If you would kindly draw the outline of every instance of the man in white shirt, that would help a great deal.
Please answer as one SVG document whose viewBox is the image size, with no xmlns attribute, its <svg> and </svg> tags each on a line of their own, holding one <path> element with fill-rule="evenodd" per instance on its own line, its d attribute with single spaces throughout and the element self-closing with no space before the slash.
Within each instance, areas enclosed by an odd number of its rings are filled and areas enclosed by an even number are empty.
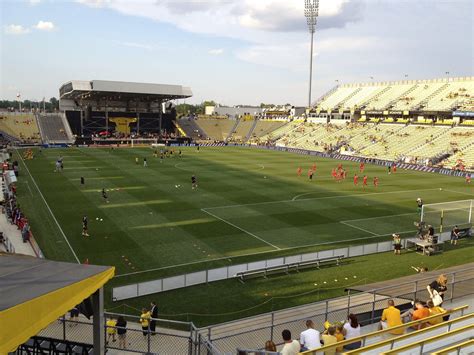
<svg viewBox="0 0 474 355">
<path fill-rule="evenodd" d="M 282 331 L 282 336 L 285 344 L 284 345 L 280 351 L 280 355 L 297 355 L 300 351 L 300 345 L 298 341 L 296 340 L 292 340 L 291 337 L 291 332 L 286 329 Z"/>
<path fill-rule="evenodd" d="M 307 320 L 306 323 L 307 330 L 303 331 L 300 335 L 300 339 L 301 349 L 303 351 L 319 348 L 321 346 L 320 339 L 320 332 L 314 329 L 315 328 L 314 324 L 312 320 Z"/>
</svg>

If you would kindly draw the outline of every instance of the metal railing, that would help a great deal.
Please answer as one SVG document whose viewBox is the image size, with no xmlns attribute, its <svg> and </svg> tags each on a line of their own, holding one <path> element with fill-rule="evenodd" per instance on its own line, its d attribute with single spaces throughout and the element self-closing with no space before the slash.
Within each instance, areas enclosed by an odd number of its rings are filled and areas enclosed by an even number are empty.
<svg viewBox="0 0 474 355">
<path fill-rule="evenodd" d="M 140 323 L 140 317 L 113 313 L 104 313 L 105 320 L 104 325 L 105 340 L 104 341 L 106 350 L 121 350 L 131 352 L 153 354 L 198 354 L 197 348 L 201 347 L 196 329 L 192 323 L 160 319 L 152 319 L 156 325 L 154 332 L 149 325 L 143 329 Z M 93 343 L 93 322 L 83 317 L 79 319 L 71 319 L 64 316 L 41 331 L 38 335 L 42 337 L 60 340 L 66 342 L 75 342 L 89 344 Z M 118 327 L 110 327 L 106 325 L 106 321 L 112 319 L 116 320 L 120 316 L 126 320 L 127 324 L 123 329 L 126 331 L 122 334 L 118 334 Z M 216 355 L 220 353 L 215 352 Z"/>
<path fill-rule="evenodd" d="M 345 321 L 350 313 L 357 314 L 361 325 L 367 325 L 379 321 L 383 310 L 387 305 L 388 299 L 394 299 L 397 306 L 403 309 L 412 308 L 411 301 L 415 299 L 428 299 L 427 285 L 434 279 L 432 275 L 417 281 L 411 281 L 367 291 L 362 293 L 354 293 L 348 292 L 349 295 L 310 304 L 268 313 L 258 316 L 246 318 L 200 329 L 199 331 L 207 337 L 221 353 L 233 353 L 238 348 L 262 349 L 266 341 L 270 340 L 276 343 L 281 343 L 281 330 L 288 329 L 295 335 L 299 334 L 304 328 L 304 322 L 308 319 L 312 319 L 315 324 L 323 325 L 326 320 L 332 323 Z M 458 271 L 446 273 L 449 281 L 447 293 L 445 295 L 445 302 L 474 293 L 474 267 L 469 267 Z M 287 315 L 293 312 L 296 316 L 292 317 Z M 229 332 L 225 329 L 236 329 Z M 285 317 L 281 316 L 284 311 Z"/>
</svg>

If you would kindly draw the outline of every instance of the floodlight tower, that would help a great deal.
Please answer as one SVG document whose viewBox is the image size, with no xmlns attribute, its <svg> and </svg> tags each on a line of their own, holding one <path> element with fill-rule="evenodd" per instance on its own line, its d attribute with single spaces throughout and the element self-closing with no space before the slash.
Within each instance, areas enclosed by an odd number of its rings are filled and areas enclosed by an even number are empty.
<svg viewBox="0 0 474 355">
<path fill-rule="evenodd" d="M 311 107 L 311 100 L 312 78 L 313 54 L 313 40 L 314 34 L 316 30 L 317 17 L 319 12 L 319 0 L 305 0 L 305 8 L 304 13 L 306 18 L 309 31 L 311 35 L 310 54 L 310 64 L 309 85 L 309 89 L 308 108 Z"/>
</svg>

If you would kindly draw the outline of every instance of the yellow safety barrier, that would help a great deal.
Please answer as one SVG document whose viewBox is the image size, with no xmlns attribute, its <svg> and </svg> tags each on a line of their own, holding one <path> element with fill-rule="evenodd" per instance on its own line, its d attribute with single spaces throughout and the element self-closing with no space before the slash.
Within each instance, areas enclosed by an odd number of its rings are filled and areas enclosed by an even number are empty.
<svg viewBox="0 0 474 355">
<path fill-rule="evenodd" d="M 425 344 L 452 336 L 456 334 L 462 333 L 469 330 L 474 329 L 474 325 L 471 324 L 451 331 L 434 336 L 403 346 L 381 353 L 382 355 L 397 354 L 400 352 L 419 347 L 423 348 Z"/>
<path fill-rule="evenodd" d="M 437 314 L 423 319 L 409 322 L 398 326 L 392 327 L 385 329 L 372 332 L 356 337 L 347 340 L 341 341 L 336 344 L 328 346 L 324 346 L 313 350 L 308 350 L 301 353 L 306 355 L 313 354 L 322 353 L 326 350 L 333 350 L 337 347 L 341 347 L 347 345 L 357 342 L 361 341 L 363 346 L 368 338 L 379 336 L 399 329 L 404 329 L 424 323 L 432 319 L 435 319 L 441 315 Z M 452 314 L 458 312 L 462 312 L 470 307 L 468 305 L 464 305 L 447 311 L 442 316 Z"/>
<path fill-rule="evenodd" d="M 470 314 L 463 316 L 435 325 L 403 335 L 382 341 L 354 350 L 343 353 L 347 355 L 350 354 L 360 354 L 358 353 L 374 350 L 381 347 L 391 344 L 393 345 L 395 342 L 399 341 L 431 331 L 435 329 L 441 328 L 463 321 L 474 318 L 474 313 L 470 313 Z M 425 318 L 425 320 L 429 318 Z"/>
<path fill-rule="evenodd" d="M 470 346 L 474 346 L 474 339 L 472 339 L 464 342 L 453 345 L 442 349 L 436 352 L 432 352 L 431 355 L 440 355 L 449 353 L 455 351 L 459 351 L 459 350 Z"/>
</svg>

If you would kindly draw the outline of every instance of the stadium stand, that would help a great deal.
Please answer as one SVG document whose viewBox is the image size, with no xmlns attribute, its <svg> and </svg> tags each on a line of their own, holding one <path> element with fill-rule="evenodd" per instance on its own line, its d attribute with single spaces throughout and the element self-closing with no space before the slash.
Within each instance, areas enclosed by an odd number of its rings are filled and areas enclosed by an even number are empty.
<svg viewBox="0 0 474 355">
<path fill-rule="evenodd" d="M 74 141 L 71 131 L 67 122 L 64 114 L 56 114 L 38 114 L 37 117 L 40 131 L 43 142 L 48 143 L 69 143 Z"/>
<path fill-rule="evenodd" d="M 0 130 L 9 135 L 16 138 L 25 143 L 35 143 L 40 141 L 40 135 L 37 123 L 34 114 L 30 113 L 0 113 Z"/>
<path fill-rule="evenodd" d="M 251 130 L 255 123 L 255 121 L 252 117 L 251 119 L 241 119 L 239 120 L 237 125 L 234 129 L 229 139 L 230 140 L 236 142 L 245 142 Z"/>
<path fill-rule="evenodd" d="M 191 138 L 196 141 L 203 140 L 207 139 L 208 137 L 205 131 L 198 125 L 196 120 L 189 118 L 180 118 L 182 119 L 178 119 L 177 124 L 185 133 L 187 137 Z"/>
<path fill-rule="evenodd" d="M 473 81 L 471 77 L 464 78 L 448 78 L 429 80 L 397 81 L 391 82 L 348 84 L 339 86 L 323 97 L 315 104 L 317 111 L 355 110 L 359 109 L 376 110 L 383 110 L 387 109 L 396 110 L 405 110 L 444 111 L 459 107 L 463 107 L 471 98 L 472 93 L 474 89 L 473 85 Z"/>
<path fill-rule="evenodd" d="M 224 141 L 228 139 L 234 129 L 236 122 L 235 120 L 223 119 L 204 118 L 200 118 L 195 122 L 200 128 L 202 130 L 206 133 L 206 136 L 210 139 L 218 141 Z"/>
<path fill-rule="evenodd" d="M 271 132 L 275 132 L 279 129 L 281 128 L 288 123 L 287 121 L 279 120 L 269 120 L 262 119 L 258 120 L 254 129 L 251 135 L 251 140 L 254 141 L 258 141 L 260 140 Z"/>
</svg>

